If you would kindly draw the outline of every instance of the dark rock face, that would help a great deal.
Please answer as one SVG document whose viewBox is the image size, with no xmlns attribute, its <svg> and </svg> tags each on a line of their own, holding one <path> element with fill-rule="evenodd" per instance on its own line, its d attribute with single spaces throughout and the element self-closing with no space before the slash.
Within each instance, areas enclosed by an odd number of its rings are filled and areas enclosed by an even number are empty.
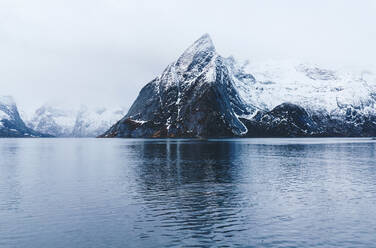
<svg viewBox="0 0 376 248">
<path fill-rule="evenodd" d="M 1 97 L 0 100 L 0 137 L 51 137 L 51 136 L 40 133 L 33 130 L 27 127 L 23 121 L 20 116 L 16 105 L 11 97 Z"/>
<path fill-rule="evenodd" d="M 315 113 L 312 117 L 315 122 L 321 127 L 321 136 L 334 137 L 372 137 L 376 136 L 376 116 L 360 114 L 356 111 L 351 111 L 351 114 L 347 113 L 345 117 L 341 116 L 332 116 L 325 114 Z"/>
<path fill-rule="evenodd" d="M 239 89 L 247 84 L 254 84 L 257 80 L 241 68 L 234 66 L 235 62 L 233 58 L 224 58 L 216 53 L 213 43 L 208 35 L 204 35 L 190 47 L 173 63 L 166 68 L 163 73 L 145 86 L 125 117 L 119 121 L 100 137 L 289 137 L 370 136 L 376 136 L 376 117 L 358 112 L 356 108 L 349 108 L 344 117 L 342 112 L 338 114 L 332 114 L 312 109 L 307 110 L 295 104 L 285 102 L 270 110 L 262 109 L 244 101 L 245 97 L 239 93 Z M 331 80 L 336 78 L 334 72 L 316 69 L 310 70 L 304 70 L 308 77 L 320 80 Z"/>
<path fill-rule="evenodd" d="M 256 116 L 250 120 L 244 119 L 242 120 L 246 125 L 248 129 L 247 137 L 300 137 L 317 135 L 321 130 L 317 124 L 302 107 L 289 103 L 284 103 L 267 112 L 262 111 L 256 114 Z"/>
<path fill-rule="evenodd" d="M 248 130 L 246 137 L 372 137 L 376 135 L 376 116 L 366 116 L 358 114 L 354 115 L 350 115 L 345 118 L 336 116 L 331 116 L 324 113 L 316 112 L 311 115 L 304 109 L 297 105 L 289 103 L 284 103 L 267 112 L 261 111 L 256 114 L 254 118 L 250 119 L 240 119 L 246 126 Z"/>
</svg>

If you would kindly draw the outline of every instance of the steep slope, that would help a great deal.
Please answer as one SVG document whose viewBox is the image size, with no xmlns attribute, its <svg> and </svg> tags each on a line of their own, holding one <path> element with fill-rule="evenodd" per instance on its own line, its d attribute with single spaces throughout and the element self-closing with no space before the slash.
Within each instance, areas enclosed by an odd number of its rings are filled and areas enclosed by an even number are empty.
<svg viewBox="0 0 376 248">
<path fill-rule="evenodd" d="M 145 86 L 125 117 L 120 120 L 100 137 L 282 137 L 325 136 L 376 136 L 376 75 L 369 71 L 357 71 L 324 69 L 314 65 L 291 62 L 277 62 L 238 64 L 233 57 L 225 58 L 218 55 L 209 36 L 205 34 L 190 47 L 173 63 L 166 68 L 163 73 Z"/>
<path fill-rule="evenodd" d="M 46 104 L 36 110 L 32 118 L 27 122 L 29 126 L 38 131 L 58 137 L 95 137 L 104 132 L 115 122 L 124 116 L 125 111 L 121 108 L 110 109 L 104 108 L 90 109 L 85 106 L 75 109 L 57 105 Z"/>
<path fill-rule="evenodd" d="M 245 134 L 248 130 L 238 118 L 239 115 L 248 115 L 249 111 L 234 87 L 233 76 L 227 65 L 227 61 L 216 53 L 213 43 L 208 35 L 204 35 L 190 47 L 173 63 L 166 68 L 163 73 L 145 86 L 125 117 L 108 130 L 102 137 L 197 137 L 232 136 Z"/>
<path fill-rule="evenodd" d="M 37 132 L 27 127 L 24 122 L 21 118 L 16 105 L 12 97 L 8 96 L 1 96 L 0 99 L 0 137 L 48 137 L 50 136 L 39 132 Z"/>
</svg>

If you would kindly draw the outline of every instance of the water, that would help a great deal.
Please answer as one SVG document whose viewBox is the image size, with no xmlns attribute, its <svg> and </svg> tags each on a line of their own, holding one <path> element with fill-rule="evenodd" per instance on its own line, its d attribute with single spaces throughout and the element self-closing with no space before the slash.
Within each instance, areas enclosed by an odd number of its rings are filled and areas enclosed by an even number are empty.
<svg viewBox="0 0 376 248">
<path fill-rule="evenodd" d="M 376 141 L 369 139 L 238 139 L 202 141 L 196 140 L 65 139 L 0 139 L 0 247 L 76 248 L 99 247 L 306 247 L 376 247 Z"/>
</svg>

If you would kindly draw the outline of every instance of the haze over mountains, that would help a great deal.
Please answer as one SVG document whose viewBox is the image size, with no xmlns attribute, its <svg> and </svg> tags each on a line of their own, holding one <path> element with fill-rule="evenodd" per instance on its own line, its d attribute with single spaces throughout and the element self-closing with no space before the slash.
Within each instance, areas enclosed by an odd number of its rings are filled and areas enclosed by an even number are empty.
<svg viewBox="0 0 376 248">
<path fill-rule="evenodd" d="M 45 104 L 36 110 L 30 117 L 25 114 L 20 114 L 18 109 L 16 103 L 11 96 L 2 96 L 0 99 L 0 137 L 95 137 L 107 130 L 110 126 L 125 114 L 124 108 L 90 108 L 83 106 L 76 108 L 69 108 L 56 105 Z"/>
<path fill-rule="evenodd" d="M 103 107 L 99 108 L 89 108 L 85 106 L 82 106 L 78 108 L 69 108 L 56 105 L 45 104 L 36 110 L 34 114 L 26 122 L 29 127 L 39 132 L 48 134 L 57 137 L 95 137 L 102 133 L 125 114 L 125 110 L 121 107 L 112 109 Z"/>
</svg>

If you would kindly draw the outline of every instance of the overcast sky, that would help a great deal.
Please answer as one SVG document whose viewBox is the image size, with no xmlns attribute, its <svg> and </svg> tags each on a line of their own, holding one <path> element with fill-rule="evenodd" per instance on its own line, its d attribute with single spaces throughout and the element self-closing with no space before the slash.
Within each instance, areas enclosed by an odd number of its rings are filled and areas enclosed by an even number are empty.
<svg viewBox="0 0 376 248">
<path fill-rule="evenodd" d="M 75 105 L 79 104 L 129 107 L 137 95 L 142 86 L 159 74 L 167 65 L 178 57 L 187 47 L 204 33 L 210 33 L 219 53 L 225 56 L 233 55 L 240 59 L 259 60 L 281 58 L 292 58 L 316 63 L 361 66 L 374 65 L 376 56 L 376 0 L 246 0 L 242 1 L 198 0 L 181 1 L 177 0 L 136 0 L 132 1 L 120 0 L 0 0 L 0 95 L 13 95 L 22 109 L 29 112 L 44 103 L 54 101 Z"/>
</svg>

